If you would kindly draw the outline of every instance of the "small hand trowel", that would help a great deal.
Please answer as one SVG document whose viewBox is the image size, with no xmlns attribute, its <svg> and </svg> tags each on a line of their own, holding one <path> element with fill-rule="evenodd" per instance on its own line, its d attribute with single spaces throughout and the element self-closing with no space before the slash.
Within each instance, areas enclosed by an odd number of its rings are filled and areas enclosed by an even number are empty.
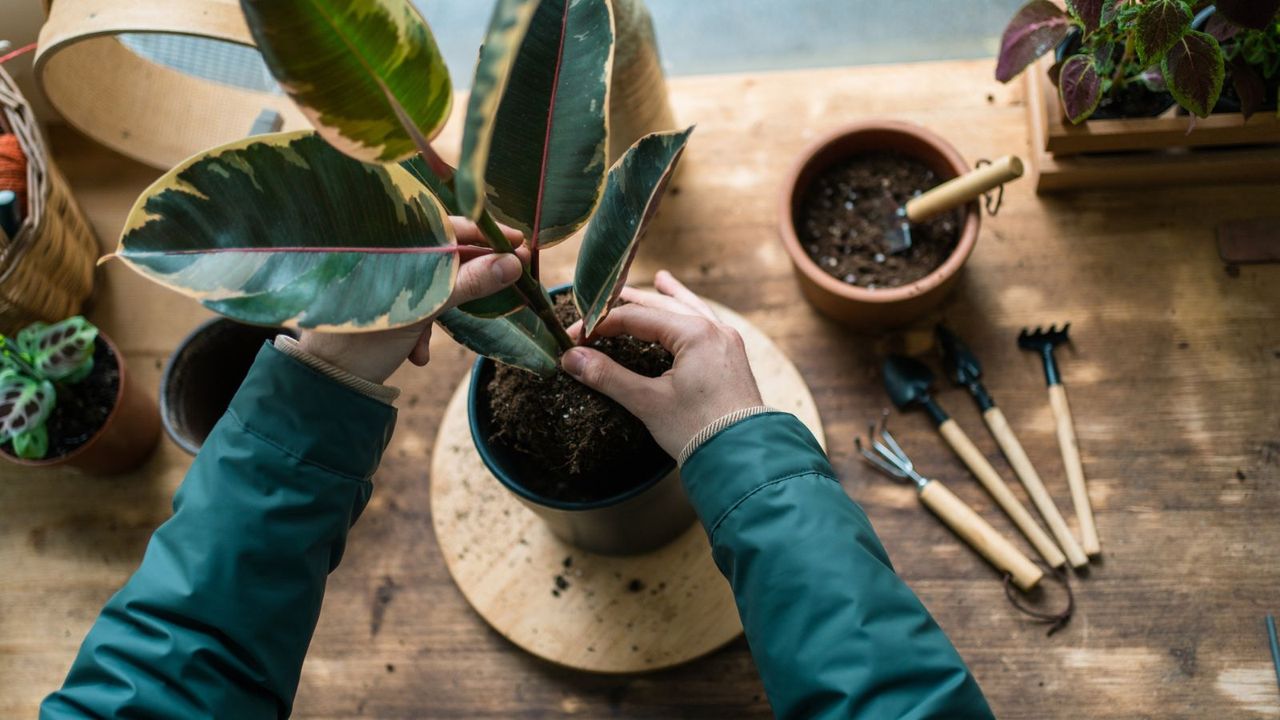
<svg viewBox="0 0 1280 720">
<path fill-rule="evenodd" d="M 942 436 L 988 492 L 1047 562 L 1055 568 L 1065 564 L 1066 559 L 1017 498 L 1002 478 L 958 425 L 936 402 L 930 394 L 934 374 L 922 362 L 902 356 L 890 356 L 883 365 L 884 383 L 892 401 L 901 411 L 919 405 L 931 416 Z"/>
<path fill-rule="evenodd" d="M 912 246 L 911 226 L 971 201 L 994 188 L 1021 177 L 1024 169 L 1021 160 L 1015 156 L 1009 155 L 939 185 L 919 195 L 892 211 L 889 226 L 885 228 L 884 240 L 890 253 L 897 254 L 905 251 Z"/>
<path fill-rule="evenodd" d="M 937 325 L 936 333 L 946 372 L 956 384 L 966 387 L 973 396 L 985 422 L 1037 508 L 1074 567 L 1081 567 L 1089 561 L 1081 546 L 1075 539 L 1023 448 L 1001 411 L 980 381 L 982 371 L 980 362 L 960 338 L 942 325 Z M 1056 567 L 1062 563 L 1049 562 Z"/>
</svg>

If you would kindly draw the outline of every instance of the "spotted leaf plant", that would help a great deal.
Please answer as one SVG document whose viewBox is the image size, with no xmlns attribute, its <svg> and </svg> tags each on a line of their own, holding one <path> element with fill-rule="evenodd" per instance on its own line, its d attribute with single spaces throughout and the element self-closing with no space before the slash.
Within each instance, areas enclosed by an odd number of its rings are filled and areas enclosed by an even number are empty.
<svg viewBox="0 0 1280 720">
<path fill-rule="evenodd" d="M 479 353 L 540 374 L 555 373 L 559 355 L 573 345 L 539 279 L 539 253 L 586 228 L 572 292 L 589 336 L 615 302 L 640 239 L 693 129 L 646 135 L 610 168 L 607 121 L 615 38 L 612 0 L 497 0 L 467 102 L 456 169 L 433 147 L 450 114 L 453 94 L 448 71 L 428 27 L 409 0 L 240 0 L 244 16 L 271 72 L 316 130 L 250 137 L 200 153 L 169 171 L 138 198 L 114 255 L 144 275 L 238 321 L 337 332 L 362 332 L 410 325 L 440 312 L 452 291 L 462 253 L 513 253 L 498 221 L 522 231 L 532 259 L 514 287 L 439 314 L 438 321 L 456 340 Z M 459 248 L 449 218 L 452 214 L 476 221 L 488 247 Z"/>
<path fill-rule="evenodd" d="M 82 317 L 76 316 L 52 325 L 35 323 L 20 331 L 14 339 L 0 334 L 0 444 L 11 443 L 14 454 L 20 458 L 36 460 L 44 458 L 48 449 L 48 435 L 46 423 L 56 404 L 59 388 L 73 385 L 88 376 L 93 367 L 93 356 L 98 330 Z"/>
</svg>

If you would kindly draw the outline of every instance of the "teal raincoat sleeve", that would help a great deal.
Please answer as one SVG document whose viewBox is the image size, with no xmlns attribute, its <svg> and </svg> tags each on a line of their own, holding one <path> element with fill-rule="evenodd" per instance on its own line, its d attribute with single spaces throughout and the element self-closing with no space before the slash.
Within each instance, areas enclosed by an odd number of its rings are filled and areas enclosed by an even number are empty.
<svg viewBox="0 0 1280 720">
<path fill-rule="evenodd" d="M 173 516 L 153 533 L 139 569 L 105 607 L 81 647 L 62 688 L 44 700 L 40 717 L 219 718 L 272 718 L 289 716 L 305 655 L 319 615 L 327 576 L 340 562 L 348 530 L 369 500 L 372 477 L 396 420 L 394 409 L 347 388 L 268 346 L 263 348 L 230 408 L 209 437 L 175 496 Z"/>
<path fill-rule="evenodd" d="M 916 596 L 897 575 L 863 511 L 845 494 L 818 443 L 799 421 L 789 414 L 773 413 L 752 417 L 725 429 L 695 451 L 681 469 L 686 489 L 710 537 L 715 561 L 732 586 L 751 650 L 775 714 L 781 718 L 992 718 L 992 714 L 976 682 L 953 646 Z"/>
</svg>

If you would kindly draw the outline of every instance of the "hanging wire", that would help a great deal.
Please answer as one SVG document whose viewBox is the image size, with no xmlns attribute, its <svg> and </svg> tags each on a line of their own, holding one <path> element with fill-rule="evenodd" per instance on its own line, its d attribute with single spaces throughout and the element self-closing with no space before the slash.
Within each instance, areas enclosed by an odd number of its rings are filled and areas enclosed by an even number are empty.
<svg viewBox="0 0 1280 720">
<path fill-rule="evenodd" d="M 1004 185 L 1000 184 L 995 190 L 987 192 L 983 194 L 986 209 L 989 215 L 994 216 L 997 214 L 1002 205 L 1004 193 Z M 983 167 L 993 163 L 988 159 L 984 158 L 978 160 L 975 164 L 975 169 Z"/>
</svg>

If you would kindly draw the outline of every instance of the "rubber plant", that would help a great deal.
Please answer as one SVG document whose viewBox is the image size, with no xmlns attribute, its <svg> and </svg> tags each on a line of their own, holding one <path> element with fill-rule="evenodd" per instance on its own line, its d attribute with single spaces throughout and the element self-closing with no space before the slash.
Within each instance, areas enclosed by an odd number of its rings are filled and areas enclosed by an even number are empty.
<svg viewBox="0 0 1280 720">
<path fill-rule="evenodd" d="M 1080 32 L 1080 45 L 1049 72 L 1057 85 L 1066 117 L 1073 123 L 1081 123 L 1093 115 L 1103 98 L 1118 92 L 1128 84 L 1140 82 L 1155 90 L 1167 90 L 1178 104 L 1197 117 L 1208 117 L 1217 103 L 1224 84 L 1226 59 L 1218 37 L 1193 27 L 1194 12 L 1211 4 L 1186 0 L 1066 0 L 1064 9 L 1050 0 L 1031 0 L 1016 13 L 1003 34 L 995 78 L 1005 83 L 1013 79 L 1038 58 L 1056 49 L 1073 30 Z M 1243 27 L 1264 28 L 1268 22 L 1274 22 L 1280 0 L 1218 0 L 1214 5 L 1225 18 Z"/>
<path fill-rule="evenodd" d="M 525 233 L 532 260 L 513 288 L 442 313 L 437 320 L 455 339 L 479 353 L 544 375 L 556 372 L 559 354 L 573 346 L 539 279 L 539 253 L 587 226 L 573 286 L 588 338 L 620 292 L 637 245 L 693 129 L 652 134 L 638 140 L 612 168 L 607 167 L 608 109 L 614 37 L 611 0 L 498 0 L 479 56 L 465 117 L 458 166 L 447 165 L 432 145 L 450 114 L 453 93 L 448 71 L 426 23 L 408 0 L 240 0 L 246 21 L 272 73 L 316 130 L 251 137 L 198 154 L 168 172 L 137 199 L 114 255 L 150 278 L 241 322 L 340 332 L 363 332 L 412 324 L 438 312 L 452 291 L 462 252 L 515 252 L 498 225 L 499 220 Z M 463 215 L 476 221 L 489 247 L 458 246 L 447 215 Z"/>
<path fill-rule="evenodd" d="M 59 391 L 74 392 L 72 386 L 87 377 L 92 370 L 97 329 L 81 316 L 75 316 L 52 325 L 35 323 L 18 332 L 14 339 L 0 334 L 0 443 L 11 443 L 13 454 L 20 458 L 34 460 L 43 459 L 47 453 L 49 441 L 46 423 L 57 403 Z"/>
</svg>

